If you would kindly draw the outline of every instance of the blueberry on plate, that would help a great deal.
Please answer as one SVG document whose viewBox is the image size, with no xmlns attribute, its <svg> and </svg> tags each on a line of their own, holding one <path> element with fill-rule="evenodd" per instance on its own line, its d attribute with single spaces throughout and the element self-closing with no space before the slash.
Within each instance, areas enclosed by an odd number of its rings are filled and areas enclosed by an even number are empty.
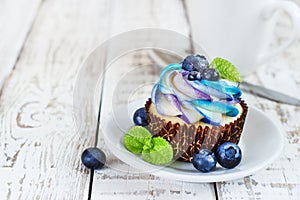
<svg viewBox="0 0 300 200">
<path fill-rule="evenodd" d="M 204 56 L 198 56 L 200 55 L 195 56 L 191 55 L 185 58 L 182 64 L 182 68 L 187 71 L 196 71 L 201 72 L 205 69 L 209 67 L 209 63 L 208 62 Z"/>
<path fill-rule="evenodd" d="M 82 162 L 87 168 L 92 169 L 101 169 L 104 165 L 106 161 L 106 156 L 103 151 L 98 148 L 94 147 L 90 147 L 90 148 L 85 149 L 82 154 L 81 159 Z"/>
<path fill-rule="evenodd" d="M 193 166 L 198 170 L 202 172 L 209 172 L 216 167 L 216 165 L 217 161 L 215 156 L 213 152 L 210 151 L 205 149 L 201 149 L 199 152 L 194 154 L 192 161 Z"/>
<path fill-rule="evenodd" d="M 133 117 L 134 124 L 138 126 L 147 126 L 148 124 L 146 113 L 145 108 L 143 107 L 138 109 L 137 109 L 134 114 Z"/>
<path fill-rule="evenodd" d="M 242 158 L 242 154 L 241 150 L 238 145 L 235 144 L 231 142 L 225 142 L 217 148 L 216 155 L 217 160 L 220 165 L 225 168 L 230 169 L 235 167 L 240 163 Z"/>
</svg>

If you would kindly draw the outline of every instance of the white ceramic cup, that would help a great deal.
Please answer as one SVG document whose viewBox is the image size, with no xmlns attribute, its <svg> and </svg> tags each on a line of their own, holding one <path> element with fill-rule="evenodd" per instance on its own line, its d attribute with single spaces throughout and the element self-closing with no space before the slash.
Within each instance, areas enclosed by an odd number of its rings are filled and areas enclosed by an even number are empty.
<svg viewBox="0 0 300 200">
<path fill-rule="evenodd" d="M 193 30 L 193 38 L 206 52 L 210 58 L 221 57 L 228 59 L 238 67 L 241 74 L 246 75 L 252 72 L 261 64 L 269 58 L 281 52 L 289 46 L 300 34 L 300 9 L 295 3 L 285 0 L 188 0 L 188 4 L 190 12 L 190 18 Z M 270 44 L 278 17 L 276 14 L 278 10 L 283 10 L 289 15 L 293 25 L 293 30 L 288 39 L 281 46 L 274 48 L 268 48 Z"/>
</svg>

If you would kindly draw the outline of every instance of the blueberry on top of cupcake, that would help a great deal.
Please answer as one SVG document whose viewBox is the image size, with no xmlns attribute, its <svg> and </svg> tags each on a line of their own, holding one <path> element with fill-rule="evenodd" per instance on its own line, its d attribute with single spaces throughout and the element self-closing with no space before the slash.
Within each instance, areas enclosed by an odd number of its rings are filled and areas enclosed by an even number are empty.
<svg viewBox="0 0 300 200">
<path fill-rule="evenodd" d="M 220 58 L 216 58 L 209 64 L 208 60 L 203 56 L 199 55 L 193 56 L 192 55 L 185 58 L 183 62 L 179 64 L 170 64 L 161 71 L 160 75 L 160 79 L 153 89 L 151 98 L 156 107 L 157 112 L 163 116 L 176 116 L 178 117 L 188 124 L 192 124 L 200 120 L 201 121 L 214 125 L 220 125 L 222 121 L 223 115 L 231 117 L 235 117 L 239 114 L 239 110 L 234 106 L 240 102 L 239 98 L 242 93 L 238 86 L 241 81 L 240 76 L 235 66 L 225 59 Z"/>
</svg>

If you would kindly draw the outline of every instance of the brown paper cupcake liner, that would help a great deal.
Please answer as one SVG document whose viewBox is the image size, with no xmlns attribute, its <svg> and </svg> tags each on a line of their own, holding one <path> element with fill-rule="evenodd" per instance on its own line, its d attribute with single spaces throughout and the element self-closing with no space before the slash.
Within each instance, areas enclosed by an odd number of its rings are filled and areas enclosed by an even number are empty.
<svg viewBox="0 0 300 200">
<path fill-rule="evenodd" d="M 150 106 L 152 103 L 151 98 L 149 98 L 145 105 L 145 107 L 149 124 L 147 127 L 154 137 L 159 136 L 163 137 L 172 145 L 174 153 L 174 159 L 187 162 L 191 162 L 192 158 L 195 153 L 201 149 L 208 149 L 213 151 L 219 146 L 224 143 L 228 141 L 233 143 L 238 144 L 243 130 L 243 128 L 248 110 L 247 104 L 241 99 L 240 105 L 242 106 L 243 110 L 242 114 L 234 121 L 224 126 L 206 126 L 204 127 L 200 125 L 197 127 L 193 125 L 174 123 L 167 121 L 159 116 L 149 112 Z"/>
</svg>

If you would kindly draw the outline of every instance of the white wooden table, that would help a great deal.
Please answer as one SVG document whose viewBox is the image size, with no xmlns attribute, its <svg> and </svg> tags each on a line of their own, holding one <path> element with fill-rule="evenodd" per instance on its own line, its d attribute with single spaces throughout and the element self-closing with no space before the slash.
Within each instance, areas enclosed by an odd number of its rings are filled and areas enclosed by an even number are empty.
<svg viewBox="0 0 300 200">
<path fill-rule="evenodd" d="M 170 29 L 187 36 L 193 36 L 196 41 L 198 36 L 193 35 L 193 27 L 196 22 L 187 20 L 191 1 L 169 0 L 162 1 L 112 0 L 0 0 L 0 69 L 2 88 L 0 103 L 0 199 L 87 199 L 89 195 L 93 199 L 242 199 L 300 199 L 300 107 L 280 104 L 245 93 L 245 98 L 249 104 L 263 111 L 282 125 L 286 139 L 284 151 L 279 158 L 265 169 L 246 177 L 232 181 L 200 184 L 168 180 L 146 174 L 133 174 L 120 171 L 108 166 L 129 167 L 117 159 L 107 149 L 101 137 L 96 136 L 97 117 L 93 108 L 82 112 L 87 122 L 82 132 L 77 133 L 73 118 L 73 91 L 76 77 L 84 60 L 94 48 L 112 36 L 125 31 L 146 27 Z M 264 65 L 255 73 L 244 79 L 263 86 L 283 91 L 287 94 L 300 98 L 300 39 L 287 50 Z M 108 159 L 105 169 L 91 173 L 81 164 L 80 155 L 84 149 L 96 144 L 106 152 Z M 108 75 L 121 76 L 134 66 L 153 63 L 146 53 L 137 51 L 119 59 L 113 63 Z M 104 86 L 101 119 L 105 120 L 112 97 L 109 79 L 105 79 Z M 149 71 L 149 80 L 156 80 L 158 71 Z M 135 81 L 142 81 L 137 73 Z M 285 28 L 283 24 L 280 30 L 284 33 Z M 122 71 L 115 67 L 122 65 Z M 134 81 L 127 84 L 135 84 Z"/>
</svg>

